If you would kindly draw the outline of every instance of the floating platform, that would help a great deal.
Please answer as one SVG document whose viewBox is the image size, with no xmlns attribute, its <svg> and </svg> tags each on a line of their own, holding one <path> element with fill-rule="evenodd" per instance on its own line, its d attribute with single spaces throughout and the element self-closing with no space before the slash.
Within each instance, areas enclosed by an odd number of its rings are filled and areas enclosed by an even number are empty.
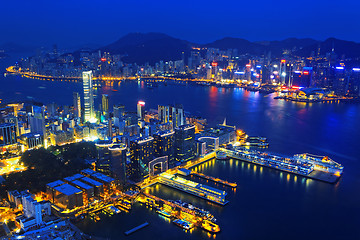
<svg viewBox="0 0 360 240">
<path fill-rule="evenodd" d="M 144 223 L 132 229 L 125 232 L 123 233 L 128 236 L 129 235 L 149 225 L 149 223 L 147 222 Z"/>
</svg>

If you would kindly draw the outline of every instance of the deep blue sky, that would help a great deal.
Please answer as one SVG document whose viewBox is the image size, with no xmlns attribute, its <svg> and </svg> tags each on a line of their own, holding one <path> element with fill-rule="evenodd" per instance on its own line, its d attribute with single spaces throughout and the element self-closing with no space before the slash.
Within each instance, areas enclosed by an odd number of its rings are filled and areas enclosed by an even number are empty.
<svg viewBox="0 0 360 240">
<path fill-rule="evenodd" d="M 244 38 L 250 40 L 279 40 L 291 37 L 309 37 L 321 40 L 332 37 L 360 42 L 360 0 L 301 0 L 297 1 L 287 0 L 279 0 L 275 1 L 265 0 L 250 1 L 234 0 L 207 1 L 201 0 L 78 0 L 1 0 L 0 9 L 0 43 L 13 42 L 34 45 L 48 45 L 56 43 L 61 47 L 93 43 L 100 44 L 107 44 L 130 32 L 162 32 L 178 38 L 201 43 L 208 42 L 227 36 Z"/>
</svg>

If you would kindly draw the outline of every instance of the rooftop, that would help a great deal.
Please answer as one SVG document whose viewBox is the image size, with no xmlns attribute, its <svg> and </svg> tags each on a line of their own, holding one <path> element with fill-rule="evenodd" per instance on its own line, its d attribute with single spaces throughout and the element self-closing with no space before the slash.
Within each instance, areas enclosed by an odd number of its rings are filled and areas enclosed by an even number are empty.
<svg viewBox="0 0 360 240">
<path fill-rule="evenodd" d="M 61 180 L 58 180 L 47 184 L 46 186 L 53 188 L 57 186 L 59 186 L 65 183 Z"/>
<path fill-rule="evenodd" d="M 96 173 L 91 176 L 99 180 L 107 183 L 110 183 L 116 180 L 112 178 L 105 175 L 101 173 Z"/>
<path fill-rule="evenodd" d="M 73 180 L 79 179 L 83 177 L 83 175 L 79 174 L 75 174 L 75 175 L 68 177 L 64 178 L 65 181 L 70 182 L 75 181 Z"/>
<path fill-rule="evenodd" d="M 80 172 L 83 174 L 90 175 L 90 176 L 96 173 L 96 172 L 90 169 L 85 169 Z"/>
<path fill-rule="evenodd" d="M 84 177 L 80 179 L 82 181 L 86 183 L 88 183 L 93 186 L 99 187 L 103 185 L 103 184 L 99 182 L 94 180 L 87 177 Z"/>
<path fill-rule="evenodd" d="M 86 184 L 78 180 L 76 180 L 72 181 L 73 185 L 74 183 L 75 185 L 80 187 L 80 188 L 88 190 L 88 189 L 92 189 L 93 187 Z"/>
<path fill-rule="evenodd" d="M 83 192 L 79 189 L 68 184 L 63 184 L 65 185 L 58 186 L 54 188 L 56 190 L 64 194 L 65 195 L 69 196 L 75 194 L 77 194 Z"/>
</svg>

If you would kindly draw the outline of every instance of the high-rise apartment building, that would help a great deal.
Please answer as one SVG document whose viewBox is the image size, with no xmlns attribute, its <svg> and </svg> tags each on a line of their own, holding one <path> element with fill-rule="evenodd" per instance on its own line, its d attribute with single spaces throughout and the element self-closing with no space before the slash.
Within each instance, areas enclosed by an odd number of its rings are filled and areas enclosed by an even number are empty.
<svg viewBox="0 0 360 240">
<path fill-rule="evenodd" d="M 176 104 L 176 105 L 172 107 L 172 119 L 173 127 L 175 128 L 181 126 L 185 124 L 185 119 L 183 106 L 180 104 Z"/>
<path fill-rule="evenodd" d="M 170 110 L 169 106 L 162 105 L 158 105 L 158 118 L 161 122 L 162 123 L 168 123 L 170 120 Z"/>
<path fill-rule="evenodd" d="M 8 145 L 15 144 L 17 140 L 16 132 L 16 128 L 15 124 L 11 123 L 2 123 L 4 124 L 0 124 L 0 146 L 4 146 Z"/>
</svg>

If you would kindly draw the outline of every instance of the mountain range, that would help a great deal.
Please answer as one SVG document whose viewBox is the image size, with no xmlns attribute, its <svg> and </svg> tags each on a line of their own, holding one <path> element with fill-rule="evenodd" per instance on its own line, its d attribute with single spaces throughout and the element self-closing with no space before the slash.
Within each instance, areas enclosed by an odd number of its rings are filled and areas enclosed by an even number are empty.
<svg viewBox="0 0 360 240">
<path fill-rule="evenodd" d="M 184 40 L 172 37 L 162 33 L 131 33 L 122 37 L 118 40 L 99 49 L 114 54 L 120 54 L 124 56 L 123 60 L 128 63 L 134 63 L 143 64 L 146 62 L 153 64 L 162 60 L 181 60 L 183 51 L 186 57 L 188 57 L 192 47 L 209 48 L 218 48 L 222 50 L 231 49 L 237 49 L 239 54 L 262 55 L 267 54 L 271 51 L 271 56 L 277 57 L 281 57 L 284 50 L 292 50 L 293 55 L 305 57 L 309 57 L 312 52 L 317 53 L 319 48 L 321 55 L 332 51 L 333 46 L 338 56 L 345 56 L 351 58 L 360 58 L 360 44 L 355 42 L 342 40 L 334 38 L 329 38 L 323 41 L 306 38 L 301 39 L 295 38 L 290 38 L 280 41 L 265 41 L 253 42 L 240 38 L 226 37 L 209 43 L 203 44 L 194 43 Z"/>
</svg>

